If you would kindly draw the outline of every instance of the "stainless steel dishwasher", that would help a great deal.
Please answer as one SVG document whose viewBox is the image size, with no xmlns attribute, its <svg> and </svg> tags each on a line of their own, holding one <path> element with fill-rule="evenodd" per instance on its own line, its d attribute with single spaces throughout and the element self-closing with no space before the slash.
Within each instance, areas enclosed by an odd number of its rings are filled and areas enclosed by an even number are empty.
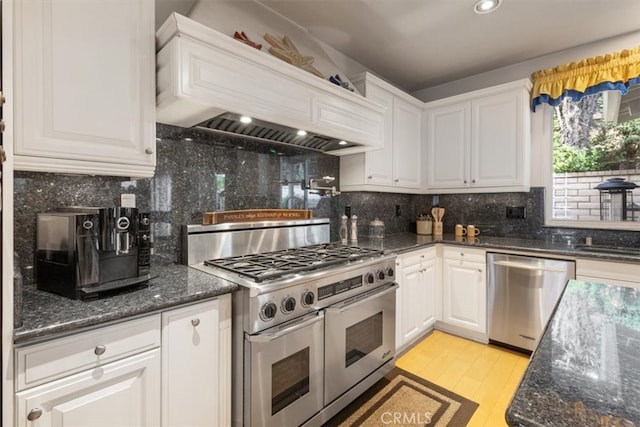
<svg viewBox="0 0 640 427">
<path fill-rule="evenodd" d="M 568 280 L 575 278 L 575 261 L 496 253 L 487 253 L 488 275 L 488 331 L 489 341 L 532 351 L 535 347 L 552 312 Z"/>
</svg>

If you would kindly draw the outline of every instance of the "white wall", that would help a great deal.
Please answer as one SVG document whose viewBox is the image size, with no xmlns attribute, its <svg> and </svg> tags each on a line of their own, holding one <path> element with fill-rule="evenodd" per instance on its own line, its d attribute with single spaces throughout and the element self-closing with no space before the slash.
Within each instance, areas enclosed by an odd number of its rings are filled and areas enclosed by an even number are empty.
<svg viewBox="0 0 640 427">
<path fill-rule="evenodd" d="M 571 62 L 579 61 L 586 58 L 614 52 L 627 48 L 631 48 L 640 45 L 640 31 L 599 41 L 536 58 L 509 66 L 497 69 L 444 84 L 416 91 L 411 94 L 422 101 L 430 101 L 471 91 L 504 83 L 524 78 L 529 78 L 533 72 Z"/>
</svg>

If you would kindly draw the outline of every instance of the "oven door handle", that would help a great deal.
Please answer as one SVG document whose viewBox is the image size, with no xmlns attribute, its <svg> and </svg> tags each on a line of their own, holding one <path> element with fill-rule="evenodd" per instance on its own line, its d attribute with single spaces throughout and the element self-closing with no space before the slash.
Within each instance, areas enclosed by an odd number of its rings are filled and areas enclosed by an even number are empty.
<svg viewBox="0 0 640 427">
<path fill-rule="evenodd" d="M 342 302 L 324 309 L 329 314 L 339 314 L 349 309 L 369 302 L 374 299 L 395 291 L 399 286 L 397 283 L 393 282 L 362 294 L 352 298 L 350 298 Z"/>
<path fill-rule="evenodd" d="M 248 341 L 254 343 L 263 343 L 272 341 L 278 338 L 308 326 L 314 323 L 324 320 L 324 311 L 319 311 L 301 317 L 279 326 L 263 332 L 252 335 L 246 334 Z M 277 327 L 277 330 L 273 332 L 268 332 L 271 330 L 275 330 Z"/>
</svg>

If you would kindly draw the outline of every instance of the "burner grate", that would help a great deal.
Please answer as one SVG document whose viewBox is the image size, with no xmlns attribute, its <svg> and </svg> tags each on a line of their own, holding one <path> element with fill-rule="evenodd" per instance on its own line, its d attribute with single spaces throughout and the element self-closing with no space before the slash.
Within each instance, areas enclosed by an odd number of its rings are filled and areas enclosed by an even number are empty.
<svg viewBox="0 0 640 427">
<path fill-rule="evenodd" d="M 329 243 L 258 254 L 231 257 L 204 261 L 205 265 L 221 268 L 250 278 L 257 282 L 281 277 L 288 274 L 325 268 L 364 258 L 368 258 L 383 255 L 382 250 L 364 248 L 355 246 L 347 246 Z"/>
</svg>

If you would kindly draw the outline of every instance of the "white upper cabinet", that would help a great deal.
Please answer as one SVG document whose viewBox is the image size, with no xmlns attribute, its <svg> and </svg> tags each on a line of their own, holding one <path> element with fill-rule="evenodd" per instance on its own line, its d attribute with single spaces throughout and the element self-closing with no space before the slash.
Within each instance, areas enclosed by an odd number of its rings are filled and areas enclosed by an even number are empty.
<svg viewBox="0 0 640 427">
<path fill-rule="evenodd" d="M 351 80 L 366 95 L 364 96 L 385 108 L 384 123 L 384 148 L 359 154 L 341 157 L 340 178 L 342 191 L 379 191 L 405 193 L 419 193 L 421 186 L 421 171 L 422 135 L 421 128 L 423 103 L 402 92 L 396 88 L 368 73 L 364 74 Z"/>
<path fill-rule="evenodd" d="M 471 192 L 528 191 L 530 178 L 530 115 L 528 103 L 530 84 L 529 80 L 523 80 L 437 101 L 426 104 L 425 118 L 426 138 L 427 191 L 448 193 Z"/>
<path fill-rule="evenodd" d="M 427 110 L 427 122 L 425 127 L 427 134 L 426 156 L 428 167 L 426 168 L 428 188 L 446 189 L 467 186 L 470 152 L 470 104 L 465 102 L 445 106 L 435 109 Z"/>
<path fill-rule="evenodd" d="M 15 2 L 15 56 L 14 60 L 15 100 L 15 170 L 143 177 L 153 176 L 155 166 L 155 75 L 154 0 L 104 0 L 98 1 L 31 0 Z"/>
</svg>

